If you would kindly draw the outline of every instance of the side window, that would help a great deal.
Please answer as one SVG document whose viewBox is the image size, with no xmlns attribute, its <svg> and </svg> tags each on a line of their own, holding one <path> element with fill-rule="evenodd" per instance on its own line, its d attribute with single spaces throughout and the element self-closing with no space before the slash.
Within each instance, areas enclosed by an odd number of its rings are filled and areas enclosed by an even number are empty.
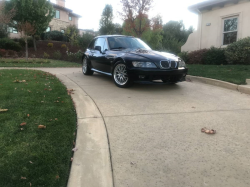
<svg viewBox="0 0 250 187">
<path fill-rule="evenodd" d="M 223 45 L 227 45 L 237 41 L 238 29 L 238 17 L 233 17 L 235 18 L 230 18 L 224 19 L 224 23 L 223 38 Z"/>
<path fill-rule="evenodd" d="M 97 38 L 97 40 L 95 42 L 94 49 L 96 46 L 100 46 L 101 47 L 101 51 L 104 51 L 104 48 L 105 38 Z"/>
<path fill-rule="evenodd" d="M 108 44 L 106 39 L 103 47 L 104 52 L 105 50 L 109 50 Z"/>
<path fill-rule="evenodd" d="M 91 43 L 89 44 L 88 48 L 90 49 L 94 49 L 94 46 L 96 39 L 93 39 Z"/>
</svg>

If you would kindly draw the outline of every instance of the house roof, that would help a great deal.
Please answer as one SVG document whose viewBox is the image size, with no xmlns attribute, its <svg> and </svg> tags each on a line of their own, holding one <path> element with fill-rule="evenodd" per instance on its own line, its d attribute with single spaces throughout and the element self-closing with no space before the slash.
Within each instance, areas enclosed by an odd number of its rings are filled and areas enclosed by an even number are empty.
<svg viewBox="0 0 250 187">
<path fill-rule="evenodd" d="M 215 6 L 223 6 L 227 3 L 238 3 L 239 0 L 206 0 L 206 1 L 193 5 L 188 8 L 191 12 L 198 13 L 203 10 L 207 9 L 211 9 Z"/>
<path fill-rule="evenodd" d="M 81 18 L 82 16 L 75 13 L 74 14 L 72 10 L 67 8 L 54 3 L 51 3 L 54 8 L 66 11 L 67 13 L 68 11 L 70 15 L 76 17 Z"/>
</svg>

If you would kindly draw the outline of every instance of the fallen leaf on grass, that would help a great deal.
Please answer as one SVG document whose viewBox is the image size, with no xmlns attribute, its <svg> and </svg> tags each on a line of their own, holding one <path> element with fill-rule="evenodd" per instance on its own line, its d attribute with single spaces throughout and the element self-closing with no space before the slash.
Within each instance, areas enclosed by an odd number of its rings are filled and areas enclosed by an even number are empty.
<svg viewBox="0 0 250 187">
<path fill-rule="evenodd" d="M 7 112 L 9 110 L 7 109 L 0 109 L 0 112 Z"/>
<path fill-rule="evenodd" d="M 31 162 L 30 160 L 29 163 L 33 164 L 32 160 Z"/>
<path fill-rule="evenodd" d="M 22 181 L 23 180 L 26 180 L 28 178 L 24 177 L 21 176 Z"/>
<path fill-rule="evenodd" d="M 71 159 L 71 163 L 73 160 L 73 156 Z"/>
<path fill-rule="evenodd" d="M 54 103 L 59 103 L 58 99 L 57 101 L 54 101 Z"/>
<path fill-rule="evenodd" d="M 67 89 L 68 95 L 74 94 L 75 93 L 71 93 L 75 90 L 71 89 Z"/>
<path fill-rule="evenodd" d="M 41 101 L 41 103 L 44 103 L 44 101 Z"/>
<path fill-rule="evenodd" d="M 55 118 L 56 121 L 59 119 Z"/>
<path fill-rule="evenodd" d="M 49 89 L 49 91 L 52 91 L 52 89 Z"/>
<path fill-rule="evenodd" d="M 41 129 L 46 129 L 46 126 L 42 125 L 39 125 L 38 128 Z"/>
<path fill-rule="evenodd" d="M 56 177 L 56 179 L 59 179 L 60 178 L 58 174 Z"/>
<path fill-rule="evenodd" d="M 30 117 L 30 114 L 27 114 L 27 117 Z"/>
<path fill-rule="evenodd" d="M 25 129 L 22 128 L 19 130 L 23 131 Z"/>
<path fill-rule="evenodd" d="M 73 148 L 72 151 L 76 152 L 78 149 L 79 148 Z"/>
<path fill-rule="evenodd" d="M 24 126 L 28 123 L 24 122 L 20 124 L 20 126 Z"/>
<path fill-rule="evenodd" d="M 30 187 L 32 186 L 32 183 L 30 183 Z"/>
</svg>

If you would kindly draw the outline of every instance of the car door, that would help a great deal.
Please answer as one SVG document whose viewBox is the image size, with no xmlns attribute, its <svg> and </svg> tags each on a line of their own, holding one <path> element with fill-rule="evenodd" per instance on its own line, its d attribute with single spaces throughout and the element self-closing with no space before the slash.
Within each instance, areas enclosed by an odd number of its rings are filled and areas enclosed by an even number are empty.
<svg viewBox="0 0 250 187">
<path fill-rule="evenodd" d="M 85 55 L 87 55 L 90 62 L 90 64 L 89 64 L 91 68 L 95 68 L 93 63 L 94 59 L 95 49 L 94 51 L 94 46 L 96 39 L 93 39 L 89 45 L 87 50 L 87 54 Z"/>
<path fill-rule="evenodd" d="M 92 54 L 92 55 L 91 59 L 92 58 L 91 62 L 93 66 L 93 68 L 99 71 L 106 72 L 104 63 L 105 63 L 106 60 L 104 47 L 105 41 L 106 39 L 102 37 L 99 38 L 97 38 L 94 45 L 94 50 Z"/>
</svg>

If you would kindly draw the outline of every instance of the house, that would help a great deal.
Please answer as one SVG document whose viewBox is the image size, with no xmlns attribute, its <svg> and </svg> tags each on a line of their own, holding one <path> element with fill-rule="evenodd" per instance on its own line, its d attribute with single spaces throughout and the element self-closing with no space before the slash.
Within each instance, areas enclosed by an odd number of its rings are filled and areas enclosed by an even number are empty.
<svg viewBox="0 0 250 187">
<path fill-rule="evenodd" d="M 72 10 L 65 7 L 65 0 L 56 0 L 56 4 L 52 3 L 51 3 L 53 6 L 55 10 L 55 16 L 49 24 L 49 25 L 46 31 L 47 32 L 55 30 L 60 31 L 63 33 L 64 33 L 67 26 L 70 25 L 75 25 L 78 29 L 78 21 L 81 16 L 74 13 L 73 12 Z M 13 28 L 9 28 L 10 35 L 8 36 L 11 38 L 20 38 L 21 36 L 21 35 L 17 30 Z"/>
<path fill-rule="evenodd" d="M 196 31 L 190 35 L 186 43 L 182 47 L 181 51 L 192 51 L 207 48 L 213 47 L 223 48 L 232 43 L 242 38 L 250 36 L 250 0 L 209 0 L 189 7 L 190 11 L 198 14 L 198 26 Z"/>
<path fill-rule="evenodd" d="M 80 35 L 85 34 L 90 34 L 94 36 L 98 34 L 92 29 L 79 29 L 79 33 Z"/>
</svg>

